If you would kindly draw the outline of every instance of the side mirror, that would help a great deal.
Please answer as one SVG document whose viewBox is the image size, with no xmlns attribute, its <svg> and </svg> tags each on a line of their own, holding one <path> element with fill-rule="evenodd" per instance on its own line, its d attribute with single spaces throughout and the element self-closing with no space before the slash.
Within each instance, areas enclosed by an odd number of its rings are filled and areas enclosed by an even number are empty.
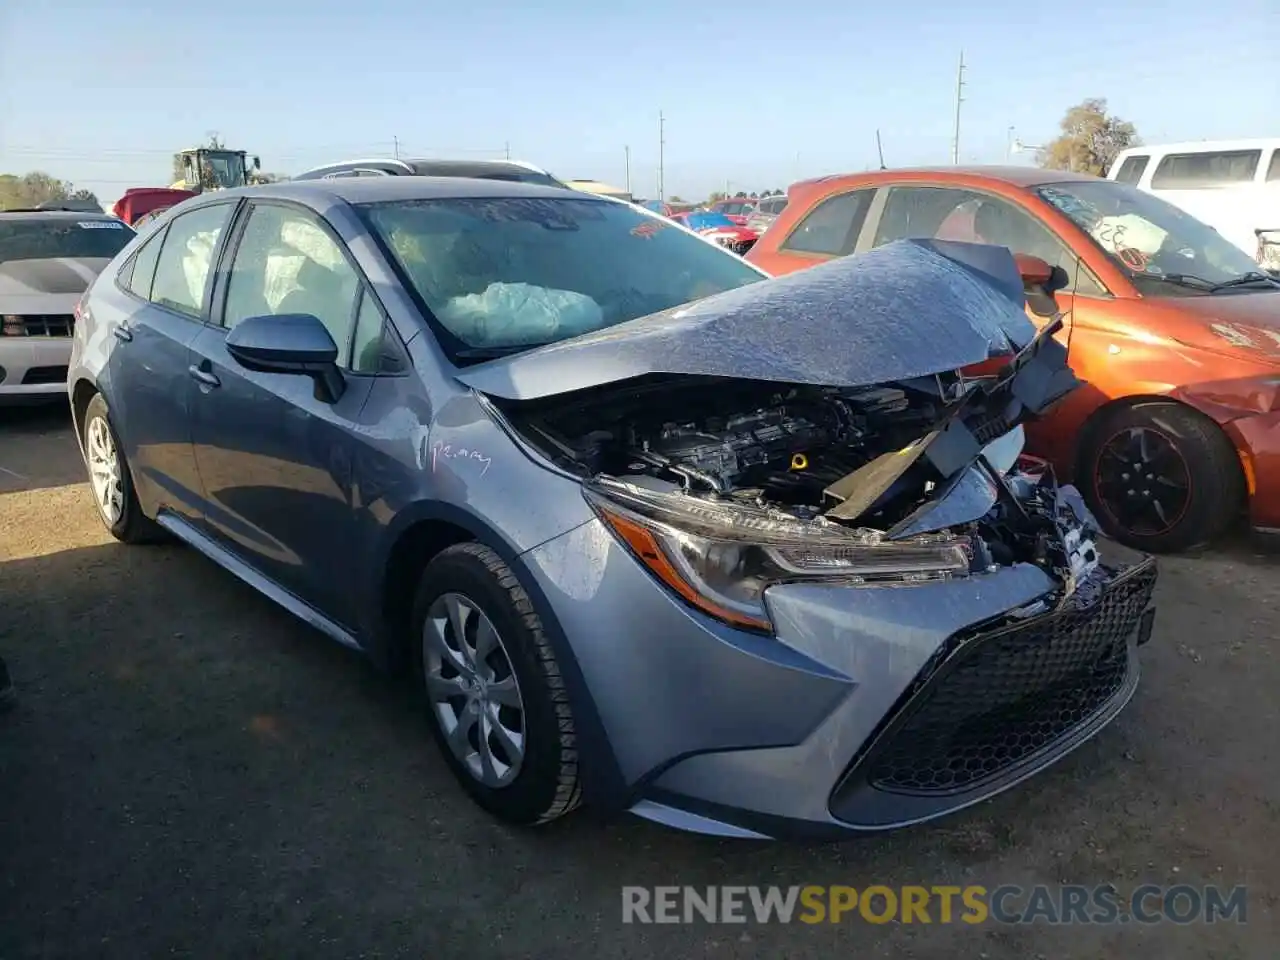
<svg viewBox="0 0 1280 960">
<path fill-rule="evenodd" d="M 1018 271 L 1022 279 L 1028 303 L 1034 313 L 1041 316 L 1053 316 L 1057 311 L 1057 306 L 1054 296 L 1057 291 L 1064 289 L 1070 285 L 1070 279 L 1065 270 L 1059 266 L 1052 266 L 1041 258 L 1017 252 L 1014 256 Z"/>
<path fill-rule="evenodd" d="M 253 169 L 257 170 L 261 169 L 261 164 L 259 156 L 253 156 Z"/>
<path fill-rule="evenodd" d="M 345 391 L 345 381 L 337 365 L 338 349 L 331 336 L 319 319 L 309 314 L 282 314 L 246 318 L 230 331 L 226 340 L 227 352 L 245 369 L 259 372 L 306 375 L 315 381 L 315 398 L 328 403 L 336 402 Z"/>
</svg>

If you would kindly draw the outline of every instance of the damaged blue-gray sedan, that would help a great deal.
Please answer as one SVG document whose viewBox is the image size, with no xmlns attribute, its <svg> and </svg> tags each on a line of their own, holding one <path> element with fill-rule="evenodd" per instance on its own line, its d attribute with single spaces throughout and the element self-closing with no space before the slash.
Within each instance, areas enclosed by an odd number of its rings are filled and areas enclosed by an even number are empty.
<svg viewBox="0 0 1280 960">
<path fill-rule="evenodd" d="M 1094 522 L 1077 494 L 1022 451 L 1022 427 L 1077 387 L 1051 313 L 1033 323 L 1025 309 L 1029 292 L 1042 304 L 1053 286 L 998 247 L 908 240 L 776 280 L 682 228 L 633 206 L 548 187 L 456 179 L 354 178 L 215 192 L 177 206 L 120 254 L 81 302 L 68 387 L 96 505 L 111 534 L 130 544 L 176 536 L 327 634 L 414 680 L 447 764 L 483 808 L 515 824 L 546 823 L 586 803 L 701 832 L 747 837 L 836 836 L 919 823 L 990 797 L 1044 768 L 1092 736 L 1124 707 L 1138 683 L 1137 649 L 1151 636 L 1154 561 L 1117 567 L 1099 559 Z"/>
</svg>

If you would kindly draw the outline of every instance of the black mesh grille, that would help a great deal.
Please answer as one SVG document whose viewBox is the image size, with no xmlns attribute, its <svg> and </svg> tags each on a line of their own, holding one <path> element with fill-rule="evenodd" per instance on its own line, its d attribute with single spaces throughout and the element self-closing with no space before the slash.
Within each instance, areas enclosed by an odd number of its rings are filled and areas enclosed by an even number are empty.
<svg viewBox="0 0 1280 960">
<path fill-rule="evenodd" d="M 867 780 L 878 789 L 902 793 L 943 794 L 971 789 L 1050 746 L 1094 716 L 1127 684 L 1129 665 L 1128 642 L 1149 603 L 1156 577 L 1155 563 L 1145 564 L 1110 583 L 1095 580 L 1081 585 L 1067 609 L 984 633 L 955 637 L 946 649 L 947 662 L 929 669 L 935 670 L 872 759 Z"/>
</svg>

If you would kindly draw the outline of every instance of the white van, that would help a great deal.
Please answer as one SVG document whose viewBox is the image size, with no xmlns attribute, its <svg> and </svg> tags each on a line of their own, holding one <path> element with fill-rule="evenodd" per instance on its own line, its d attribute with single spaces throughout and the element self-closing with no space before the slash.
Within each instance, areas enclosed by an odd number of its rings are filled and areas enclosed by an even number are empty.
<svg viewBox="0 0 1280 960">
<path fill-rule="evenodd" d="M 1270 269 L 1280 268 L 1280 137 L 1264 139 L 1191 142 L 1129 148 L 1119 154 L 1108 172 L 1108 179 L 1131 184 L 1161 197 L 1214 228 L 1224 237 Z"/>
</svg>

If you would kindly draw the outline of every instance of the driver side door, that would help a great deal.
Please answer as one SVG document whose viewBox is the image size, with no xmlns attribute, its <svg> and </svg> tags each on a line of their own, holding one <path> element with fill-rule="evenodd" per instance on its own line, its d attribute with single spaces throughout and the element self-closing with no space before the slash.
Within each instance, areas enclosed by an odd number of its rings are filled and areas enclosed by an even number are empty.
<svg viewBox="0 0 1280 960">
<path fill-rule="evenodd" d="M 364 280 L 338 236 L 310 209 L 278 201 L 254 201 L 238 223 L 216 287 L 211 324 L 192 343 L 192 375 L 197 385 L 192 404 L 192 437 L 206 505 L 206 533 L 273 582 L 347 628 L 355 624 L 354 598 L 333 589 L 335 571 L 349 560 L 354 540 L 353 478 L 356 444 L 354 424 L 371 390 L 372 379 L 352 373 L 352 351 L 364 297 Z M 249 317 L 299 313 L 316 315 L 335 341 L 346 388 L 335 403 L 318 398 L 313 380 L 304 375 L 251 371 L 241 366 L 226 349 L 227 332 Z"/>
</svg>

